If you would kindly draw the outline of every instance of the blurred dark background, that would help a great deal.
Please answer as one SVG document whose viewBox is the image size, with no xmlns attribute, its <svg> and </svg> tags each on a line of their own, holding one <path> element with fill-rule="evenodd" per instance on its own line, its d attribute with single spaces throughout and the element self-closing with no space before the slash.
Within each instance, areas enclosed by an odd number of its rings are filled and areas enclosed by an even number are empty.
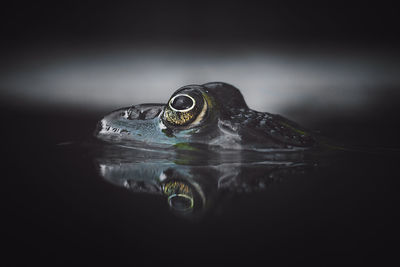
<svg viewBox="0 0 400 267">
<path fill-rule="evenodd" d="M 171 41 L 216 43 L 220 41 L 239 42 L 282 42 L 299 43 L 332 42 L 336 44 L 356 43 L 361 44 L 393 44 L 398 42 L 398 9 L 389 3 L 342 2 L 318 3 L 300 2 L 293 5 L 283 1 L 269 1 L 263 4 L 244 1 L 235 2 L 229 1 L 166 2 L 160 1 L 110 2 L 88 1 L 42 2 L 43 1 L 23 2 L 18 1 L 3 6 L 1 19 L 2 39 L 8 44 L 29 46 L 29 42 L 45 43 L 58 41 L 68 44 L 88 42 L 99 44 L 106 42 L 160 42 Z"/>
<path fill-rule="evenodd" d="M 295 106 L 310 107 L 312 102 L 318 112 L 337 110 L 347 113 L 364 111 L 368 105 L 381 95 L 392 101 L 395 87 L 399 84 L 398 71 L 399 66 L 398 9 L 388 3 L 370 4 L 359 2 L 310 3 L 306 2 L 291 4 L 279 1 L 260 3 L 222 1 L 176 2 L 150 1 L 115 3 L 98 1 L 26 2 L 17 1 L 5 4 L 1 9 L 0 24 L 1 31 L 0 96 L 6 105 L 27 106 L 78 106 L 105 111 L 111 108 L 144 102 L 164 102 L 174 90 L 188 83 L 202 83 L 218 80 L 234 84 L 241 89 L 250 106 L 258 110 L 283 113 L 295 119 L 299 119 L 295 112 L 287 111 Z"/>
<path fill-rule="evenodd" d="M 168 1 L 117 2 L 91 1 L 15 1 L 1 4 L 0 13 L 1 44 L 0 55 L 0 97 L 3 147 L 2 200 L 4 258 L 16 262 L 24 261 L 75 262 L 81 257 L 90 263 L 106 259 L 111 262 L 155 259 L 160 253 L 173 262 L 183 256 L 191 257 L 190 263 L 211 255 L 227 260 L 276 257 L 280 259 L 313 259 L 318 262 L 335 259 L 358 263 L 373 258 L 381 262 L 392 258 L 398 247 L 388 245 L 393 241 L 398 243 L 397 203 L 398 129 L 400 70 L 398 17 L 399 9 L 389 3 L 343 2 L 310 3 L 302 1 L 294 5 L 281 1 L 260 3 L 225 1 L 172 2 Z M 380 149 L 378 153 L 350 154 L 335 161 L 331 168 L 262 194 L 238 198 L 221 219 L 208 218 L 205 223 L 191 224 L 173 217 L 162 200 L 145 195 L 135 195 L 102 181 L 93 169 L 92 160 L 83 148 L 59 149 L 58 143 L 83 140 L 91 135 L 98 119 L 113 109 L 145 102 L 166 102 L 174 90 L 188 83 L 203 83 L 217 80 L 228 82 L 240 88 L 250 107 L 262 111 L 280 113 L 341 142 L 369 149 Z"/>
</svg>

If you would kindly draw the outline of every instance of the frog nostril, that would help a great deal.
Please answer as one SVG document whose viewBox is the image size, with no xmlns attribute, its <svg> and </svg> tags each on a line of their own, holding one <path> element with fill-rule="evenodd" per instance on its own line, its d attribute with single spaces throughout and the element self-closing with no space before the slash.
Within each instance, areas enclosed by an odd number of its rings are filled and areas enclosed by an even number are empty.
<svg viewBox="0 0 400 267">
<path fill-rule="evenodd" d="M 174 97 L 173 97 L 170 102 L 170 106 L 174 109 L 180 111 L 186 111 L 190 110 L 194 107 L 195 103 L 194 99 L 191 97 L 187 95 L 178 95 Z"/>
</svg>

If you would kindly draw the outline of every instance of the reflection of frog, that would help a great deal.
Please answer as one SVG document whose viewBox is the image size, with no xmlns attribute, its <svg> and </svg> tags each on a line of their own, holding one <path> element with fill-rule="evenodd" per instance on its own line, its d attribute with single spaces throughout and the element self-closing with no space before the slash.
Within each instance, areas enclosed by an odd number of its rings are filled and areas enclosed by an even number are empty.
<svg viewBox="0 0 400 267">
<path fill-rule="evenodd" d="M 208 152 L 207 157 L 192 151 L 169 151 L 141 149 L 130 149 L 111 145 L 99 146 L 95 156 L 100 175 L 110 183 L 124 187 L 133 192 L 152 194 L 163 196 L 174 213 L 193 219 L 199 218 L 205 213 L 224 206 L 228 200 L 236 194 L 257 192 L 266 189 L 270 184 L 286 180 L 294 176 L 301 176 L 304 171 L 311 170 L 316 162 L 312 155 L 307 155 L 308 151 L 291 151 L 258 153 L 253 151 L 238 153 L 245 157 L 240 158 L 235 151 L 223 153 Z"/>
<path fill-rule="evenodd" d="M 179 148 L 192 149 L 192 144 L 202 144 L 231 149 L 247 149 L 251 150 L 264 149 L 280 149 L 309 148 L 316 144 L 315 138 L 311 134 L 295 123 L 288 120 L 279 115 L 259 112 L 249 109 L 244 100 L 242 95 L 238 89 L 226 83 L 217 82 L 201 85 L 188 85 L 177 90 L 171 97 L 167 104 L 143 104 L 117 110 L 104 117 L 99 123 L 95 136 L 103 140 L 115 143 L 121 143 L 131 146 L 147 144 L 151 146 L 166 147 L 174 146 Z"/>
</svg>

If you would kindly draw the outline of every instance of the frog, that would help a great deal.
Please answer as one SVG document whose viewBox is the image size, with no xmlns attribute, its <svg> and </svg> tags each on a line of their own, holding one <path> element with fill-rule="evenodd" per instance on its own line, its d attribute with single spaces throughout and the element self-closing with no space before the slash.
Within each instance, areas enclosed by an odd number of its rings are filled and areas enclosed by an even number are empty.
<svg viewBox="0 0 400 267">
<path fill-rule="evenodd" d="M 253 151 L 276 150 L 301 150 L 308 149 L 318 146 L 318 141 L 314 133 L 281 115 L 257 111 L 248 107 L 242 94 L 239 89 L 232 85 L 224 82 L 210 82 L 201 85 L 192 84 L 181 87 L 173 93 L 166 104 L 140 104 L 118 109 L 105 116 L 99 121 L 94 134 L 96 138 L 109 143 L 135 147 L 155 147 L 161 149 L 175 148 L 193 150 L 205 147 L 212 147 L 216 150 L 248 150 Z"/>
</svg>

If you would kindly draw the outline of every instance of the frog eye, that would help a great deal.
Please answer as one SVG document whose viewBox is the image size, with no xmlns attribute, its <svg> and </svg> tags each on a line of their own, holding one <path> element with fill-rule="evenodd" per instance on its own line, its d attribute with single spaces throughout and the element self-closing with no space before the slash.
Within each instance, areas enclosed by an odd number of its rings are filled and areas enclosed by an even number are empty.
<svg viewBox="0 0 400 267">
<path fill-rule="evenodd" d="M 173 110 L 177 112 L 187 112 L 191 110 L 195 107 L 196 102 L 194 98 L 186 94 L 179 94 L 175 96 L 171 98 L 171 99 L 169 102 L 169 107 Z"/>
<path fill-rule="evenodd" d="M 185 92 L 180 91 L 180 92 L 172 96 L 165 108 L 163 116 L 163 122 L 169 126 L 178 127 L 182 126 L 187 127 L 195 126 L 201 122 L 207 112 L 207 103 L 204 98 L 201 92 L 193 90 L 187 91 Z"/>
</svg>

